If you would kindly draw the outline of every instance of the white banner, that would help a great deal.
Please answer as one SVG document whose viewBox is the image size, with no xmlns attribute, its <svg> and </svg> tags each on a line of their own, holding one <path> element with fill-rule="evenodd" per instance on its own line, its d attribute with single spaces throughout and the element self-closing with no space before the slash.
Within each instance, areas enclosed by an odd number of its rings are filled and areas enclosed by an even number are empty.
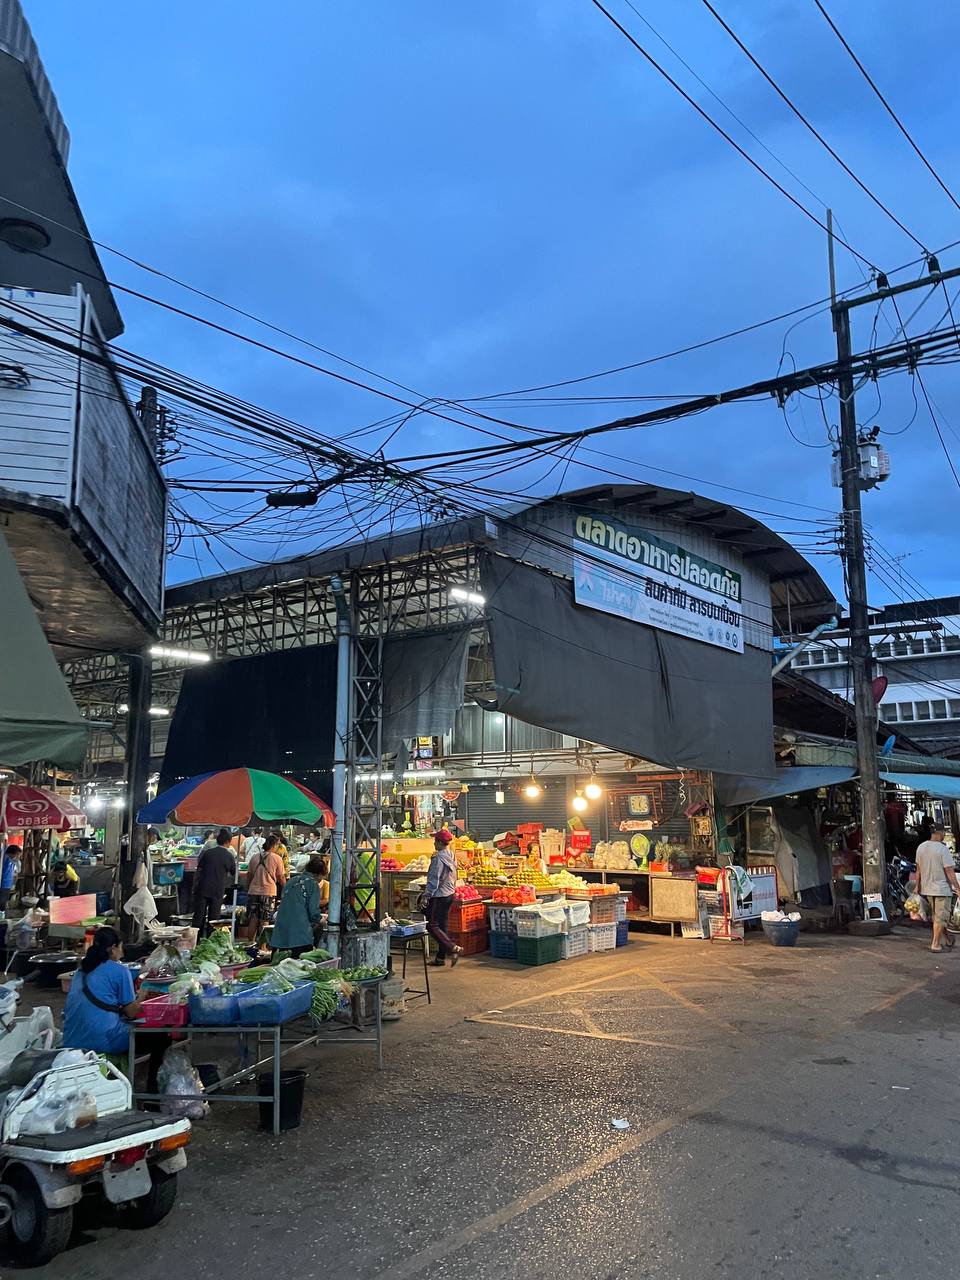
<svg viewBox="0 0 960 1280">
<path fill-rule="evenodd" d="M 743 653 L 743 623 L 740 575 L 649 533 L 607 518 L 583 515 L 576 518 L 573 543 L 574 596 L 578 604 L 732 651 Z"/>
</svg>

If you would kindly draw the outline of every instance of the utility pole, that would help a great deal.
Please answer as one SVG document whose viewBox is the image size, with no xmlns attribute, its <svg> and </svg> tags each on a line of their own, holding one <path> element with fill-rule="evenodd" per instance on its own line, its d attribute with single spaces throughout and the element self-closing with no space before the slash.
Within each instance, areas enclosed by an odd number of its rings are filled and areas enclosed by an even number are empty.
<svg viewBox="0 0 960 1280">
<path fill-rule="evenodd" d="M 341 955 L 346 857 L 346 836 L 348 829 L 348 794 L 352 794 L 353 780 L 350 769 L 352 626 L 352 614 L 341 575 L 337 574 L 331 578 L 331 589 L 334 597 L 337 617 L 337 675 L 335 729 L 333 748 L 333 782 L 332 805 L 335 815 L 335 825 L 331 838 L 330 886 L 326 946 L 335 955 Z"/>
<path fill-rule="evenodd" d="M 869 631 L 867 584 L 860 483 L 860 457 L 853 376 L 850 369 L 852 349 L 849 307 L 836 301 L 831 209 L 827 213 L 832 318 L 837 344 L 840 439 L 839 448 L 843 513 L 842 545 L 850 618 L 849 645 L 861 803 L 862 850 L 865 893 L 884 893 L 886 885 L 884 848 L 877 755 L 877 713 L 872 684 L 873 662 Z"/>
</svg>

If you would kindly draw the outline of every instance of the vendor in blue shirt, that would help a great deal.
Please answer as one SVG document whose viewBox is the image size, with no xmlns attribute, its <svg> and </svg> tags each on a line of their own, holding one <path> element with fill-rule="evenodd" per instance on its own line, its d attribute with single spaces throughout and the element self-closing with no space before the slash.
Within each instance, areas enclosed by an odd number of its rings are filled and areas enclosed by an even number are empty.
<svg viewBox="0 0 960 1280">
<path fill-rule="evenodd" d="M 64 1047 L 88 1050 L 110 1055 L 125 1054 L 128 1048 L 128 1022 L 141 1014 L 142 1002 L 136 998 L 131 971 L 122 964 L 123 944 L 116 930 L 108 926 L 98 929 L 74 976 L 66 1002 L 64 1017 Z"/>
</svg>

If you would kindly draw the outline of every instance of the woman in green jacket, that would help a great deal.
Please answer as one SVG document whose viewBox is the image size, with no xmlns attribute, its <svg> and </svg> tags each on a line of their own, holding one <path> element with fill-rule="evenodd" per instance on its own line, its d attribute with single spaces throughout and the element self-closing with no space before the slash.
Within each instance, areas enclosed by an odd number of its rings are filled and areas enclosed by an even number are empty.
<svg viewBox="0 0 960 1280">
<path fill-rule="evenodd" d="M 294 957 L 314 947 L 314 927 L 321 917 L 321 895 L 320 884 L 324 871 L 324 858 L 319 855 L 312 855 L 304 870 L 291 876 L 284 888 L 271 937 L 271 945 L 274 950 L 289 951 Z"/>
</svg>

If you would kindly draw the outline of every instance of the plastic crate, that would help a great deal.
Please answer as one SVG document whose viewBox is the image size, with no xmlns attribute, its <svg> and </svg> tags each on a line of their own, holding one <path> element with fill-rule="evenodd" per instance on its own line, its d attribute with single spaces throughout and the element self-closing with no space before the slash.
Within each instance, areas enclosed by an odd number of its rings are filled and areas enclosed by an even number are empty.
<svg viewBox="0 0 960 1280">
<path fill-rule="evenodd" d="M 625 919 L 616 923 L 616 947 L 626 946 L 628 940 L 628 921 Z"/>
<path fill-rule="evenodd" d="M 178 1003 L 165 996 L 160 995 L 145 1001 L 142 1010 L 141 1020 L 145 1026 L 182 1026 L 187 1024 L 188 1018 L 188 1008 L 186 1003 Z"/>
<path fill-rule="evenodd" d="M 486 905 L 481 901 L 472 901 L 460 903 L 455 901 L 451 907 L 449 919 L 449 929 L 454 932 L 465 933 L 486 928 Z"/>
<path fill-rule="evenodd" d="M 625 922 L 627 918 L 628 902 L 631 897 L 631 893 L 622 893 L 617 896 L 615 918 L 618 923 Z"/>
<path fill-rule="evenodd" d="M 211 988 L 198 995 L 190 995 L 188 1002 L 189 1018 L 192 1025 L 227 1026 L 237 1025 L 239 1018 L 239 999 L 237 995 L 222 995 L 218 988 Z"/>
<path fill-rule="evenodd" d="M 426 921 L 415 921 L 406 925 L 398 924 L 391 927 L 390 932 L 391 938 L 408 938 L 423 935 L 426 931 Z M 330 962 L 324 962 L 326 966 Z"/>
<path fill-rule="evenodd" d="M 595 925 L 616 922 L 618 907 L 620 900 L 619 895 L 596 898 L 591 901 L 591 924 Z"/>
<path fill-rule="evenodd" d="M 515 937 L 517 933 L 517 927 L 514 907 L 503 904 L 487 904 L 489 929 L 493 932 L 510 935 Z"/>
<path fill-rule="evenodd" d="M 449 931 L 449 935 L 454 944 L 462 949 L 463 956 L 469 956 L 483 953 L 488 950 L 488 932 L 485 925 L 481 928 L 463 932 Z"/>
<path fill-rule="evenodd" d="M 519 963 L 526 965 L 542 965 L 559 961 L 561 957 L 562 934 L 557 933 L 548 936 L 531 938 L 517 937 L 517 953 L 516 958 Z"/>
<path fill-rule="evenodd" d="M 516 929 L 518 938 L 540 938 L 561 933 L 563 928 L 563 920 L 557 921 L 545 917 L 535 908 L 519 908 L 516 912 Z"/>
<path fill-rule="evenodd" d="M 598 924 L 591 924 L 588 928 L 588 944 L 590 952 L 595 952 L 615 949 L 617 936 L 617 926 L 615 921 Z"/>
<path fill-rule="evenodd" d="M 488 935 L 490 952 L 493 957 L 498 958 L 515 960 L 517 956 L 517 938 L 516 934 L 503 933 L 491 930 Z"/>
<path fill-rule="evenodd" d="M 566 960 L 585 956 L 589 949 L 588 926 L 582 925 L 571 928 L 562 936 L 561 947 L 561 959 Z"/>
<path fill-rule="evenodd" d="M 308 982 L 295 986 L 293 990 L 282 994 L 271 994 L 256 990 L 252 993 L 236 997 L 240 1025 L 276 1025 L 305 1015 L 310 1009 L 313 996 L 313 983 Z"/>
</svg>

